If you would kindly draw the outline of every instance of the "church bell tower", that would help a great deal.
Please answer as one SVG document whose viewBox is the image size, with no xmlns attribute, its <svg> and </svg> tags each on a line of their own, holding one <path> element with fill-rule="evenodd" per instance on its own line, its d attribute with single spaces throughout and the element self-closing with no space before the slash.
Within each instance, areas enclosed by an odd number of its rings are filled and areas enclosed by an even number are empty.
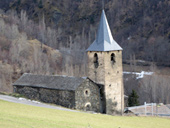
<svg viewBox="0 0 170 128">
<path fill-rule="evenodd" d="M 105 110 L 107 114 L 119 114 L 123 112 L 124 108 L 124 89 L 123 84 L 122 63 L 122 49 L 116 42 L 113 38 L 108 23 L 104 10 L 103 9 L 98 30 L 97 36 L 95 40 L 86 51 L 87 51 L 88 61 L 88 77 L 96 83 L 102 85 L 103 85 L 104 91 L 103 91 L 105 99 Z"/>
</svg>

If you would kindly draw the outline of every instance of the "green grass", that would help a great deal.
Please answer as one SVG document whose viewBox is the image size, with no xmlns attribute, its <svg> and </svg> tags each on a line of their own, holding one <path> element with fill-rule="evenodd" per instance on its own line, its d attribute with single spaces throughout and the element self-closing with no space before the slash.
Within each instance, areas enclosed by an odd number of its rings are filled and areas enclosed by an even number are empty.
<svg viewBox="0 0 170 128">
<path fill-rule="evenodd" d="M 11 93 L 7 95 L 12 96 L 18 98 L 23 97 L 21 98 L 26 98 L 24 95 L 16 93 Z"/>
<path fill-rule="evenodd" d="M 5 101 L 0 100 L 0 128 L 170 128 L 170 119 L 165 118 L 149 117 L 129 117 L 113 116 L 98 114 L 90 114 L 86 113 L 74 112 L 63 111 L 32 106 L 20 104 L 12 103 Z"/>
<path fill-rule="evenodd" d="M 21 98 L 26 98 L 27 99 L 24 95 L 16 93 L 12 93 L 0 92 L 1 95 L 7 95 L 18 98 L 23 97 Z"/>
</svg>

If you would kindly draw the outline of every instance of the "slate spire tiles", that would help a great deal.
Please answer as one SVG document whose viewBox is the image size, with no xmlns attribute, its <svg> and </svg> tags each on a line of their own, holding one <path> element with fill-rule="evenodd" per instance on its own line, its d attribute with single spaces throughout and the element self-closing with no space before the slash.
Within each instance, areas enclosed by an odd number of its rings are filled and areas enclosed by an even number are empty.
<svg viewBox="0 0 170 128">
<path fill-rule="evenodd" d="M 90 46 L 87 50 L 88 51 L 109 51 L 122 50 L 122 49 L 113 38 L 112 35 L 107 19 L 105 13 L 103 9 L 102 13 L 99 26 L 98 29 L 98 31 L 96 39 Z"/>
</svg>

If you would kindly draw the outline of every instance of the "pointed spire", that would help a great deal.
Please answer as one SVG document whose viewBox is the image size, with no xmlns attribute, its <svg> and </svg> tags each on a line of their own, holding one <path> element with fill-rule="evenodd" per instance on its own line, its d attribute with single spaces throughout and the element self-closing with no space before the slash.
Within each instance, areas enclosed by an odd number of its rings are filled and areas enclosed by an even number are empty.
<svg viewBox="0 0 170 128">
<path fill-rule="evenodd" d="M 103 9 L 102 13 L 99 26 L 98 29 L 98 31 L 96 39 L 90 46 L 87 50 L 88 51 L 109 51 L 122 50 L 122 49 L 113 38 L 111 32 L 110 28 L 108 24 L 108 22 L 104 11 Z"/>
</svg>

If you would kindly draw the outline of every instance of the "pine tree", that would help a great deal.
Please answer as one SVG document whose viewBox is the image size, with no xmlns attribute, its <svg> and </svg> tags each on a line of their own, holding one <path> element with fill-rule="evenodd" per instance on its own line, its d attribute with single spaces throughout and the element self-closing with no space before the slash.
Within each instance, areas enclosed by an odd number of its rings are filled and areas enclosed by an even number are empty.
<svg viewBox="0 0 170 128">
<path fill-rule="evenodd" d="M 22 4 L 21 3 L 21 0 L 18 0 L 18 5 Z"/>
<path fill-rule="evenodd" d="M 43 8 L 43 5 L 42 0 L 40 0 L 39 3 L 39 8 Z"/>
<path fill-rule="evenodd" d="M 37 0 L 33 0 L 34 3 L 37 3 Z"/>
<path fill-rule="evenodd" d="M 139 105 L 139 101 L 138 100 L 139 97 L 134 89 L 133 91 L 132 89 L 132 93 L 129 95 L 128 100 L 128 105 L 129 107 L 134 106 L 138 106 Z"/>
</svg>

